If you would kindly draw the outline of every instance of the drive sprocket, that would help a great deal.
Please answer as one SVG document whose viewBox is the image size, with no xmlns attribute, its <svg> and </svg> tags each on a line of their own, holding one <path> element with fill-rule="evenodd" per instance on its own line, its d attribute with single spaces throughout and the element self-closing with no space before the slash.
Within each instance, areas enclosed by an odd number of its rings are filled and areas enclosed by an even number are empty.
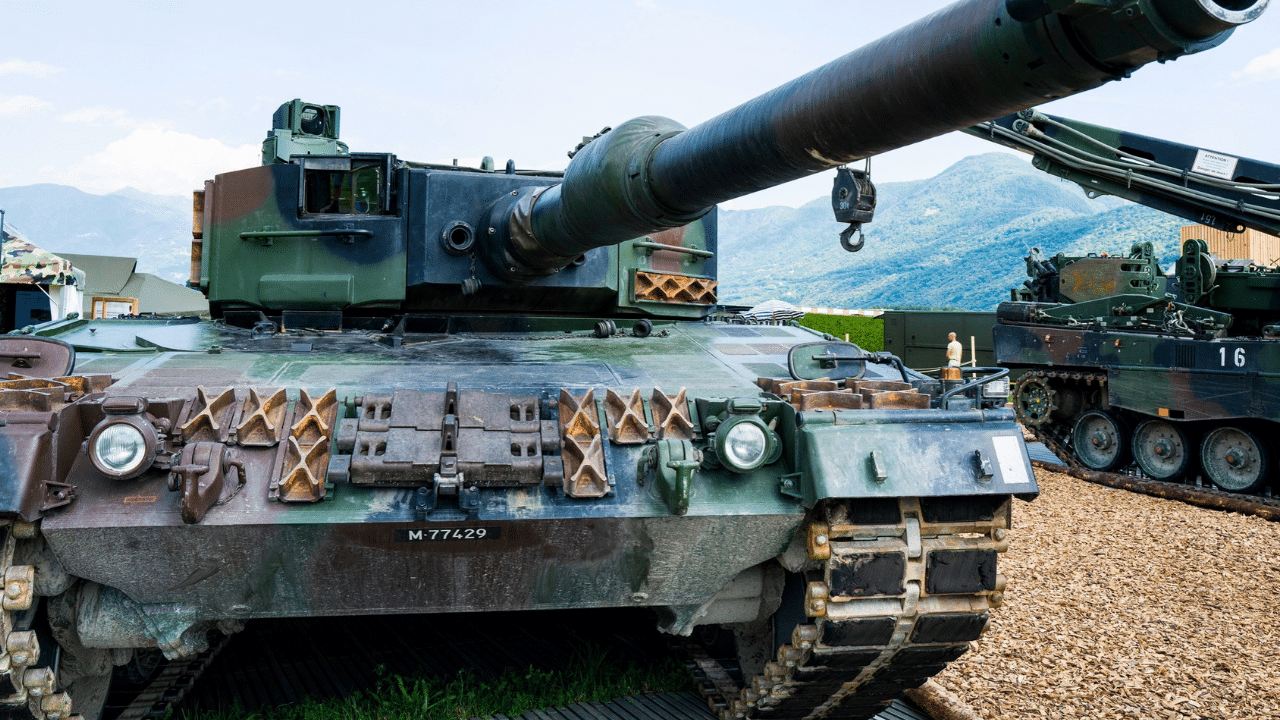
<svg viewBox="0 0 1280 720">
<path fill-rule="evenodd" d="M 1014 393 L 1014 405 L 1019 423 L 1028 426 L 1039 426 L 1049 422 L 1052 415 L 1058 408 L 1058 393 L 1051 385 L 1049 379 L 1039 372 L 1033 372 L 1025 375 L 1018 383 Z"/>
</svg>

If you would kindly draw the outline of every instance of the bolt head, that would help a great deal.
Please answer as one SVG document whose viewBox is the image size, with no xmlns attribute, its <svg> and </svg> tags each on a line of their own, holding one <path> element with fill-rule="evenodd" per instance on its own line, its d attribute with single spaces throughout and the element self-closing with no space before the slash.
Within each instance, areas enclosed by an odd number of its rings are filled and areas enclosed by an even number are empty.
<svg viewBox="0 0 1280 720">
<path fill-rule="evenodd" d="M 820 546 L 828 544 L 828 537 L 824 534 L 820 534 L 815 537 L 815 544 Z"/>
<path fill-rule="evenodd" d="M 23 587 L 21 583 L 15 581 L 6 585 L 5 592 L 8 597 L 15 599 L 22 595 Z"/>
</svg>

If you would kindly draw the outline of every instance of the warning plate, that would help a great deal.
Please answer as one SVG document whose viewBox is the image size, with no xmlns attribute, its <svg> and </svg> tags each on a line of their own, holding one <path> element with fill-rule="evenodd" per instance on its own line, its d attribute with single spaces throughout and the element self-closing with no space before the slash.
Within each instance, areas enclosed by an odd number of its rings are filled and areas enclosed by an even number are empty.
<svg viewBox="0 0 1280 720">
<path fill-rule="evenodd" d="M 1197 153 L 1191 171 L 1200 174 L 1227 180 L 1233 180 L 1238 158 L 1201 149 Z"/>
</svg>

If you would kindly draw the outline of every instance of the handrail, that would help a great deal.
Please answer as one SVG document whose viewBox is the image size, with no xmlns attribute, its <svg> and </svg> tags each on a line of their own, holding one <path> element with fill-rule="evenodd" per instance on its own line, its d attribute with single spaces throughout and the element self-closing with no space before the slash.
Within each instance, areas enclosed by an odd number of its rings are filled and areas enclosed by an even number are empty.
<svg viewBox="0 0 1280 720">
<path fill-rule="evenodd" d="M 373 232 L 366 229 L 340 229 L 278 230 L 245 231 L 238 234 L 241 240 L 261 239 L 263 246 L 271 246 L 275 238 L 303 238 L 326 237 L 342 237 L 347 244 L 354 243 L 355 238 L 368 239 L 373 237 Z"/>
<path fill-rule="evenodd" d="M 699 257 L 707 258 L 714 257 L 714 252 L 706 250 L 681 246 L 671 245 L 650 241 L 636 241 L 633 246 L 656 251 L 667 250 Z"/>
</svg>

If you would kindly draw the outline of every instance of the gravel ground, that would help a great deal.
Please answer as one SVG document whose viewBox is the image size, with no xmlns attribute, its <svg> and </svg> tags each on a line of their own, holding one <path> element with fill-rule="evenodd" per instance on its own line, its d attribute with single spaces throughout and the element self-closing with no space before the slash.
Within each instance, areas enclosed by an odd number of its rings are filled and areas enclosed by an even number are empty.
<svg viewBox="0 0 1280 720">
<path fill-rule="evenodd" d="M 1032 503 L 1015 502 L 1011 548 L 999 561 L 1008 581 L 1004 606 L 996 611 L 984 636 L 936 679 L 986 718 L 1243 718 L 1280 720 L 1280 524 L 1098 486 L 1065 475 L 1037 470 L 1042 496 Z"/>
</svg>

